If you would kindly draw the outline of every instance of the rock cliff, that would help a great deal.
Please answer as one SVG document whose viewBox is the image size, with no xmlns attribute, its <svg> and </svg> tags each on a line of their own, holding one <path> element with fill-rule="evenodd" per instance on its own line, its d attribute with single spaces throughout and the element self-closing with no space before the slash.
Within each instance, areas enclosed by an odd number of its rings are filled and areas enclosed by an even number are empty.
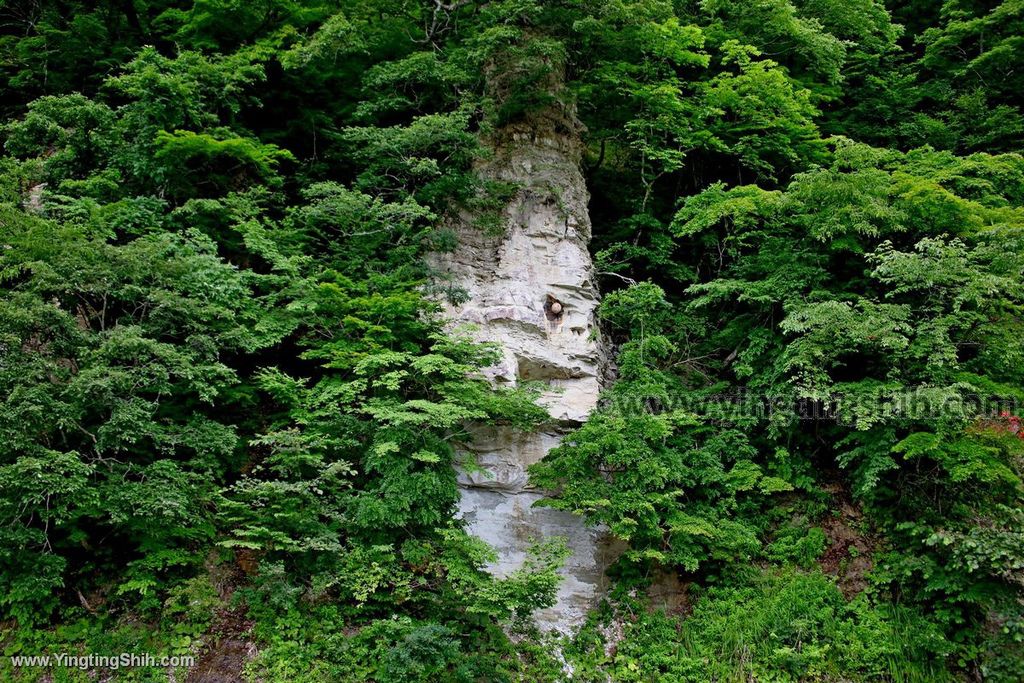
<svg viewBox="0 0 1024 683">
<path fill-rule="evenodd" d="M 485 371 L 492 382 L 510 385 L 525 381 L 541 381 L 546 388 L 541 400 L 554 420 L 547 432 L 523 433 L 507 427 L 471 427 L 475 437 L 470 447 L 482 471 L 460 472 L 461 512 L 471 531 L 494 547 L 500 556 L 492 570 L 501 575 L 521 566 L 532 540 L 557 536 L 566 538 L 572 554 L 566 565 L 557 604 L 536 616 L 541 627 L 569 631 L 579 624 L 600 593 L 611 549 L 601 530 L 586 527 L 579 516 L 531 505 L 543 496 L 529 487 L 526 469 L 559 443 L 563 434 L 582 422 L 596 405 L 608 359 L 594 319 L 599 297 L 587 244 L 590 238 L 588 195 L 580 168 L 582 149 L 574 109 L 555 103 L 496 130 L 485 140 L 494 154 L 477 169 L 483 178 L 515 184 L 515 194 L 503 209 L 501 235 L 482 231 L 466 217 L 455 225 L 459 244 L 454 252 L 436 256 L 434 268 L 469 297 L 461 304 L 447 306 L 452 325 L 474 323 L 476 338 L 501 344 L 502 360 Z"/>
</svg>

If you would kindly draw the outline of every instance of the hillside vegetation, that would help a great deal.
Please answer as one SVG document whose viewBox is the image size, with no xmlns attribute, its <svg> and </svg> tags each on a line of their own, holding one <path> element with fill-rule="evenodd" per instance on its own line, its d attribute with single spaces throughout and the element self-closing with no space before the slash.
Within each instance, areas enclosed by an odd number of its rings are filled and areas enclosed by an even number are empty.
<svg viewBox="0 0 1024 683">
<path fill-rule="evenodd" d="M 231 679 L 272 682 L 540 681 L 1024 681 L 1024 205 L 1024 2 L 1016 0 L 9 0 L 0 2 L 0 659 L 2 681 L 187 680 L 188 670 L 138 667 L 109 672 L 15 666 L 9 656 L 61 653 L 196 655 L 201 667 L 233 666 Z M 616 350 L 617 377 L 595 414 L 530 472 L 550 504 L 607 527 L 626 549 L 611 569 L 612 591 L 576 637 L 559 642 L 532 627 L 530 613 L 553 602 L 563 550 L 543 543 L 520 572 L 498 579 L 484 571 L 493 552 L 455 520 L 457 451 L 466 422 L 535 427 L 548 418 L 531 387 L 495 388 L 480 377 L 497 352 L 445 327 L 438 302 L 461 294 L 438 285 L 425 256 L 455 248 L 450 216 L 473 214 L 491 232 L 510 189 L 473 173 L 491 131 L 553 102 L 581 119 L 603 333 Z M 547 88 L 552 71 L 565 74 L 565 90 Z M 484 82 L 502 69 L 501 98 Z"/>
</svg>

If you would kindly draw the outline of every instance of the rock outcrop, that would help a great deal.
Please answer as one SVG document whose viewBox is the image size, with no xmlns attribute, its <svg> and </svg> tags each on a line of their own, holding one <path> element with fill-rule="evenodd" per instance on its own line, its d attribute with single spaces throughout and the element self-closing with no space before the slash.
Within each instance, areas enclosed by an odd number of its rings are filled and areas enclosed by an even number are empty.
<svg viewBox="0 0 1024 683">
<path fill-rule="evenodd" d="M 598 295 L 593 265 L 587 248 L 591 228 L 587 209 L 588 195 L 580 168 L 581 155 L 580 128 L 572 108 L 557 103 L 498 129 L 486 140 L 494 154 L 477 169 L 483 178 L 515 184 L 515 195 L 504 208 L 501 234 L 491 234 L 473 226 L 468 216 L 455 227 L 459 242 L 455 252 L 435 256 L 434 268 L 468 296 L 463 303 L 446 307 L 453 326 L 473 322 L 477 339 L 499 343 L 502 350 L 501 360 L 485 372 L 494 383 L 512 385 L 525 381 L 540 381 L 546 387 L 541 401 L 553 418 L 549 431 L 523 433 L 508 427 L 473 427 L 472 454 L 481 470 L 460 472 L 461 512 L 471 532 L 495 547 L 500 558 L 492 570 L 500 576 L 521 566 L 531 541 L 554 536 L 566 537 L 572 554 L 565 566 L 557 604 L 537 615 L 539 625 L 568 632 L 578 625 L 601 592 L 611 547 L 600 530 L 584 526 L 581 518 L 562 511 L 530 507 L 543 496 L 528 485 L 527 468 L 557 446 L 564 433 L 581 423 L 596 406 L 608 359 L 594 318 Z"/>
</svg>

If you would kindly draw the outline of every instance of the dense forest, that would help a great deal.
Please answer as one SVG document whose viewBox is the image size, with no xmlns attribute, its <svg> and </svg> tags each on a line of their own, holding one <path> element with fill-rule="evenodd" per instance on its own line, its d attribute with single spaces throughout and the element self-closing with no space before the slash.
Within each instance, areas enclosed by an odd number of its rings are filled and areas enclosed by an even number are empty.
<svg viewBox="0 0 1024 683">
<path fill-rule="evenodd" d="M 1024 1 L 992 0 L 0 0 L 0 679 L 14 681 L 166 680 L 339 681 L 1024 681 L 1024 112 Z M 459 247 L 453 220 L 472 214 L 478 231 L 501 234 L 501 210 L 517 188 L 481 174 L 494 131 L 554 108 L 577 117 L 592 231 L 590 248 L 602 295 L 598 323 L 615 366 L 598 408 L 529 472 L 547 507 L 571 512 L 622 542 L 604 598 L 571 635 L 539 629 L 530 615 L 553 604 L 565 552 L 550 538 L 515 573 L 489 573 L 495 553 L 457 515 L 459 443 L 469 422 L 531 430 L 549 420 L 530 381 L 507 387 L 484 377 L 499 350 L 446 323 L 444 308 L 466 294 L 438 279 L 433 257 Z M 197 656 L 200 666 L 97 668 L 16 665 L 15 655 L 126 652 Z M 235 669 L 231 678 L 202 678 L 219 656 Z"/>
</svg>

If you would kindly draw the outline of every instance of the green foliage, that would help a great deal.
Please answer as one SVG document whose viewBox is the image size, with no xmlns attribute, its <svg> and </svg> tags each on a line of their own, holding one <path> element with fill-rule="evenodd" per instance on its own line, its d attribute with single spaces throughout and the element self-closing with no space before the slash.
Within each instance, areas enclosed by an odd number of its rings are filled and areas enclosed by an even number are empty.
<svg viewBox="0 0 1024 683">
<path fill-rule="evenodd" d="M 209 192 L 205 187 L 212 187 L 214 192 L 235 186 L 247 184 L 247 176 L 253 176 L 272 187 L 281 183 L 275 172 L 280 161 L 294 159 L 291 154 L 272 145 L 259 144 L 245 138 L 233 137 L 219 139 L 209 134 L 197 134 L 190 131 L 176 131 L 172 134 L 160 130 L 155 141 L 156 150 L 153 158 L 160 162 L 166 162 L 165 170 L 168 190 L 172 195 L 199 196 Z M 192 180 L 189 176 L 198 176 L 202 180 Z"/>
<path fill-rule="evenodd" d="M 325 53 L 292 32 L 330 17 L 332 10 L 277 5 L 259 19 L 244 6 L 213 2 L 181 9 L 148 7 L 148 19 L 194 51 L 157 46 L 131 50 L 84 94 L 64 93 L 39 98 L 5 124 L 0 237 L 0 389 L 3 550 L 0 556 L 1 609 L 24 629 L 3 639 L 15 647 L 31 629 L 78 618 L 92 628 L 123 612 L 148 621 L 156 636 L 163 618 L 181 623 L 172 630 L 196 653 L 223 600 L 202 583 L 211 566 L 237 566 L 252 578 L 233 577 L 253 614 L 267 625 L 325 604 L 340 606 L 347 630 L 396 618 L 417 626 L 393 635 L 406 650 L 381 650 L 379 665 L 391 678 L 442 671 L 422 658 L 431 652 L 471 653 L 479 641 L 489 648 L 474 666 L 484 671 L 511 656 L 500 624 L 525 622 L 532 610 L 552 603 L 563 551 L 545 546 L 520 572 L 499 581 L 483 570 L 493 556 L 453 520 L 456 497 L 453 440 L 463 439 L 465 421 L 502 422 L 526 429 L 547 416 L 528 391 L 493 389 L 475 373 L 493 359 L 494 350 L 444 333 L 433 303 L 419 291 L 427 271 L 422 256 L 446 241 L 437 218 L 451 206 L 477 198 L 478 186 L 469 169 L 481 148 L 470 130 L 472 111 L 431 113 L 387 126 L 368 125 L 364 113 L 331 114 L 325 154 L 352 166 L 340 176 L 319 174 L 288 148 L 302 141 L 274 133 L 258 113 L 265 95 L 253 87 L 281 69 L 319 69 Z M 69 650 L 109 646 L 83 632 L 62 637 Z M 367 43 L 408 39 L 386 27 Z M 276 62 L 281 44 L 293 43 L 292 58 Z M 365 12 L 352 8 L 353 21 L 365 21 Z M 213 547 L 222 559 L 203 561 Z"/>
<path fill-rule="evenodd" d="M 950 647 L 932 625 L 914 611 L 894 605 L 873 605 L 863 596 L 847 603 L 835 585 L 821 573 L 800 573 L 789 569 L 774 573 L 756 574 L 748 581 L 702 590 L 692 613 L 683 618 L 667 616 L 663 611 L 643 611 L 625 626 L 621 642 L 603 661 L 598 653 L 584 651 L 583 667 L 594 666 L 593 657 L 618 681 L 672 680 L 676 681 L 749 680 L 805 681 L 809 680 L 892 681 L 947 681 L 942 661 Z M 584 667 L 582 680 L 600 680 Z"/>
<path fill-rule="evenodd" d="M 579 680 L 1022 680 L 1024 572 L 1021 406 L 1024 396 L 1024 160 L 1019 156 L 1022 10 L 1020 1 L 736 0 L 500 0 L 489 2 L 154 0 L 41 0 L 0 7 L 0 622 L 6 651 L 205 653 L 227 613 L 252 619 L 261 654 L 244 675 L 263 680 L 560 680 L 563 653 Z M 613 571 L 623 596 L 648 572 L 677 573 L 692 588 L 686 618 L 646 611 L 635 596 L 605 611 L 626 634 L 614 648 L 592 627 L 571 644 L 532 631 L 528 614 L 552 602 L 565 549 L 542 543 L 521 570 L 498 579 L 485 571 L 494 556 L 456 520 L 455 448 L 470 421 L 531 429 L 548 419 L 530 389 L 495 389 L 478 377 L 497 352 L 444 327 L 434 294 L 459 302 L 466 292 L 433 290 L 427 254 L 453 248 L 452 220 L 475 214 L 478 228 L 499 237 L 511 184 L 476 177 L 479 159 L 539 113 L 558 131 L 580 136 L 603 299 L 599 315 L 619 369 L 598 410 L 530 473 L 550 505 L 603 525 L 629 547 Z M 835 525 L 855 517 L 859 539 L 853 559 Z M 159 680 L 162 670 L 119 671 L 124 680 Z M 53 674 L 80 681 L 96 671 Z"/>
<path fill-rule="evenodd" d="M 94 678 L 93 673 L 81 667 L 13 667 L 11 657 L 39 653 L 93 653 L 106 656 L 122 653 L 152 654 L 155 658 L 193 655 L 214 642 L 217 635 L 211 630 L 217 609 L 223 606 L 210 576 L 201 574 L 190 580 L 166 586 L 168 598 L 152 612 L 156 616 L 152 622 L 141 623 L 136 619 L 90 613 L 84 606 L 68 609 L 59 625 L 52 629 L 8 628 L 2 632 L 5 656 L 0 661 L 0 675 L 6 680 L 29 681 L 53 681 L 61 683 L 86 683 Z M 165 681 L 169 674 L 184 676 L 189 672 L 186 667 L 125 667 L 110 672 L 119 679 L 151 683 Z"/>
<path fill-rule="evenodd" d="M 811 568 L 824 552 L 827 545 L 827 539 L 823 530 L 817 526 L 805 530 L 795 526 L 789 526 L 780 530 L 775 539 L 767 549 L 767 555 L 773 560 L 783 562 L 790 562 L 806 569 Z"/>
<path fill-rule="evenodd" d="M 658 288 L 639 285 L 620 297 L 610 296 L 603 305 L 611 319 L 628 323 L 638 335 L 622 347 L 619 380 L 605 397 L 609 407 L 595 412 L 585 425 L 530 470 L 533 482 L 560 493 L 546 504 L 586 514 L 591 520 L 608 525 L 611 532 L 631 545 L 626 557 L 635 561 L 652 561 L 696 571 L 705 561 L 731 561 L 749 558 L 758 548 L 755 530 L 741 518 L 748 493 L 763 484 L 763 471 L 752 459 L 756 454 L 737 425 L 724 425 L 683 410 L 669 408 L 679 384 L 661 368 L 676 350 L 657 325 L 657 311 L 666 305 Z"/>
<path fill-rule="evenodd" d="M 814 492 L 814 467 L 843 468 L 855 496 L 894 545 L 875 577 L 877 587 L 930 607 L 934 621 L 959 647 L 959 665 L 1014 671 L 1008 642 L 1018 637 L 1020 559 L 1011 540 L 1019 531 L 1013 513 L 1022 503 L 1020 444 L 1014 415 L 993 416 L 991 407 L 1018 399 L 1020 282 L 1022 218 L 1016 186 L 1001 181 L 1021 168 L 1019 155 L 955 157 L 925 148 L 901 155 L 839 139 L 831 165 L 796 175 L 786 191 L 716 185 L 685 201 L 671 225 L 679 239 L 704 245 L 692 272 L 705 273 L 674 301 L 658 300 L 658 287 L 646 282 L 608 296 L 602 314 L 610 324 L 631 332 L 620 353 L 620 379 L 607 394 L 608 405 L 534 470 L 538 482 L 559 491 L 553 505 L 582 512 L 631 543 L 628 559 L 649 558 L 703 575 L 716 573 L 715 561 L 746 561 L 765 543 L 767 558 L 810 566 L 826 547 L 819 531 L 802 538 L 784 528 L 772 538 L 769 508 L 774 492 Z M 746 403 L 724 415 L 694 414 L 691 405 L 706 410 L 718 402 L 700 398 L 712 392 L 717 396 L 763 396 L 775 406 L 766 412 Z M 991 534 L 1002 559 L 992 564 L 975 553 L 977 534 Z M 747 544 L 736 543 L 736 524 L 744 524 Z M 703 539 L 679 553 L 682 539 Z"/>
<path fill-rule="evenodd" d="M 1021 85 L 1019 73 L 1019 52 L 1024 11 L 1016 2 L 977 4 L 951 0 L 943 4 L 940 24 L 924 31 L 919 38 L 925 49 L 920 63 L 924 77 L 922 92 L 923 97 L 945 106 L 940 116 L 959 140 L 957 146 L 966 149 L 1012 150 L 1024 125 L 1018 102 L 1013 100 Z"/>
<path fill-rule="evenodd" d="M 2 366 L 4 452 L 3 459 L 5 535 L 4 555 L 7 603 L 23 621 L 29 618 L 28 605 L 56 605 L 62 585 L 73 590 L 82 567 L 68 567 L 67 556 L 83 545 L 101 555 L 114 548 L 131 549 L 127 560 L 134 587 L 144 594 L 157 575 L 183 563 L 173 549 L 208 540 L 213 532 L 209 507 L 217 492 L 210 476 L 222 476 L 237 446 L 236 428 L 218 419 L 214 409 L 238 381 L 237 374 L 217 357 L 256 346 L 248 329 L 256 315 L 240 273 L 218 260 L 208 239 L 162 233 L 117 244 L 84 228 L 14 214 L 9 208 L 1 239 L 8 245 L 2 257 L 7 295 L 0 307 L 5 352 Z M 44 571 L 24 573 L 37 557 Z"/>
<path fill-rule="evenodd" d="M 531 681 L 531 671 L 542 680 L 552 680 L 558 667 L 547 653 L 529 643 L 539 636 L 525 620 L 534 609 L 550 604 L 559 580 L 555 571 L 567 553 L 557 542 L 537 546 L 522 568 L 498 582 L 482 569 L 494 556 L 482 542 L 459 531 L 448 529 L 429 541 L 408 540 L 399 548 L 381 545 L 352 547 L 332 576 L 347 600 L 335 606 L 302 607 L 280 567 L 266 567 L 266 580 L 249 600 L 269 647 L 253 664 L 253 672 L 266 681 L 316 680 L 325 675 L 340 681 L 465 680 L 518 678 Z M 494 619 L 505 620 L 525 639 L 526 647 L 511 646 L 502 630 L 496 627 Z M 395 614 L 394 604 L 403 605 L 417 617 Z M 360 616 L 355 629 L 351 627 L 354 609 Z"/>
</svg>

